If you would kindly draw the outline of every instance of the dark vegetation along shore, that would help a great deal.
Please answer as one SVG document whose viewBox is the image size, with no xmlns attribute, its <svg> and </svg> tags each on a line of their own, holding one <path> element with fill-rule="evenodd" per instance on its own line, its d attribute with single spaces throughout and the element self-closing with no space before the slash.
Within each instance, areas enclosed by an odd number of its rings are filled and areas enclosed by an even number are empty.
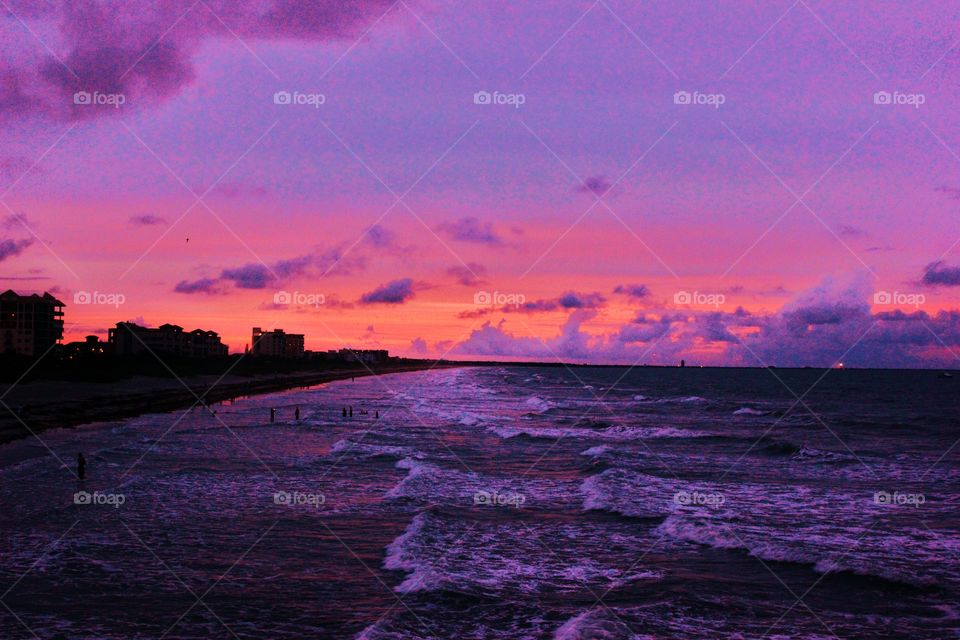
<svg viewBox="0 0 960 640">
<path fill-rule="evenodd" d="M 170 360 L 164 363 L 148 358 L 91 363 L 60 362 L 42 363 L 32 367 L 29 361 L 8 359 L 0 369 L 0 400 L 6 407 L 0 406 L 0 442 L 5 442 L 53 428 L 74 426 L 94 422 L 133 417 L 141 414 L 186 409 L 200 402 L 210 404 L 233 398 L 305 387 L 348 378 L 464 365 L 461 363 L 428 360 L 394 359 L 384 363 L 366 365 L 357 362 L 329 363 L 305 367 L 303 363 L 286 360 L 269 361 L 249 359 L 236 361 L 234 356 L 215 360 Z"/>
</svg>

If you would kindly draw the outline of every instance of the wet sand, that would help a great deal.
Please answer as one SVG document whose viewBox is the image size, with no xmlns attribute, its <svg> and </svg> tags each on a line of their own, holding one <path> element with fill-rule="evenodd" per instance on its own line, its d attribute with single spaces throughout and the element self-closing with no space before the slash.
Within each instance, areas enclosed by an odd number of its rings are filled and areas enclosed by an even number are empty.
<svg viewBox="0 0 960 640">
<path fill-rule="evenodd" d="M 85 383 L 51 380 L 33 381 L 12 386 L 0 385 L 0 399 L 11 411 L 0 405 L 0 443 L 36 434 L 45 430 L 131 417 L 147 413 L 185 409 L 198 404 L 198 397 L 207 405 L 233 398 L 315 385 L 348 378 L 463 365 L 425 361 L 420 363 L 380 366 L 246 377 L 236 376 L 193 376 L 182 380 L 144 377 L 137 377 L 112 383 Z"/>
</svg>

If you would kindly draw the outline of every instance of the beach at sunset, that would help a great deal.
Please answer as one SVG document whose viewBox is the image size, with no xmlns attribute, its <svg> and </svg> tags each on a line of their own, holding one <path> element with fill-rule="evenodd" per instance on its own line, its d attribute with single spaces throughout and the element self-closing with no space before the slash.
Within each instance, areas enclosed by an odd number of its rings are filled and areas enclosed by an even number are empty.
<svg viewBox="0 0 960 640">
<path fill-rule="evenodd" d="M 0 0 L 0 597 L 0 640 L 960 640 L 960 81 L 960 3 L 943 0 Z"/>
</svg>

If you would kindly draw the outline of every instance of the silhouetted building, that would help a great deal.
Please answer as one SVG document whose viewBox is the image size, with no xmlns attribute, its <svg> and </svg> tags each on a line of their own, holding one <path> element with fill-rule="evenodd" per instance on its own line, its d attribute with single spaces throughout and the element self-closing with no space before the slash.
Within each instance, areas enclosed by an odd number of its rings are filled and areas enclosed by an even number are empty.
<svg viewBox="0 0 960 640">
<path fill-rule="evenodd" d="M 115 328 L 109 330 L 108 339 L 113 353 L 118 356 L 128 356 L 137 355 L 147 352 L 177 356 L 198 358 L 227 356 L 228 347 L 222 343 L 218 334 L 213 331 L 196 330 L 186 333 L 179 325 L 165 324 L 157 328 L 146 328 L 130 322 L 119 322 Z"/>
<path fill-rule="evenodd" d="M 387 350 L 370 350 L 348 349 L 340 349 L 339 354 L 340 358 L 348 362 L 362 362 L 368 364 L 377 364 L 389 361 L 389 354 Z"/>
<path fill-rule="evenodd" d="M 304 356 L 304 346 L 305 342 L 303 334 L 287 334 L 281 329 L 265 332 L 260 327 L 254 327 L 252 333 L 252 345 L 251 356 L 299 358 Z"/>
<path fill-rule="evenodd" d="M 63 303 L 48 293 L 42 294 L 20 295 L 12 290 L 0 294 L 0 350 L 4 353 L 14 353 L 26 356 L 41 356 L 61 342 L 63 334 Z"/>
<path fill-rule="evenodd" d="M 100 357 L 105 355 L 108 350 L 108 344 L 95 335 L 88 335 L 83 342 L 73 342 L 65 344 L 63 348 L 63 356 L 65 359 L 72 360 L 83 358 Z"/>
</svg>

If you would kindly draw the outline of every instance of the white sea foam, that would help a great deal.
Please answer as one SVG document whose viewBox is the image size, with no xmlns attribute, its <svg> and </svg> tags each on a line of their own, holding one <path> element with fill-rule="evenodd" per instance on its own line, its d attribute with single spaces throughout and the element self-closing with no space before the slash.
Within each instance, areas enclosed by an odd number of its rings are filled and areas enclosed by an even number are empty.
<svg viewBox="0 0 960 640">
<path fill-rule="evenodd" d="M 709 436 L 711 434 L 690 429 L 680 429 L 672 427 L 628 427 L 620 425 L 616 425 L 603 429 L 549 427 L 493 427 L 489 430 L 504 439 L 509 439 L 522 436 L 551 439 L 567 438 L 618 441 L 632 441 L 653 438 L 693 438 Z"/>
<path fill-rule="evenodd" d="M 471 524 L 448 517 L 424 512 L 414 518 L 403 533 L 387 547 L 384 568 L 405 571 L 409 573 L 396 590 L 401 593 L 428 592 L 451 587 L 462 592 L 533 594 L 545 589 L 589 593 L 589 585 L 605 590 L 636 582 L 658 580 L 663 577 L 661 572 L 637 567 L 629 569 L 608 566 L 593 555 L 606 552 L 601 530 L 592 525 L 588 530 L 578 525 L 536 532 L 519 523 L 489 521 L 478 524 Z M 576 553 L 567 543 L 578 538 L 582 543 Z M 550 545 L 554 553 L 543 554 L 544 545 Z"/>
</svg>

